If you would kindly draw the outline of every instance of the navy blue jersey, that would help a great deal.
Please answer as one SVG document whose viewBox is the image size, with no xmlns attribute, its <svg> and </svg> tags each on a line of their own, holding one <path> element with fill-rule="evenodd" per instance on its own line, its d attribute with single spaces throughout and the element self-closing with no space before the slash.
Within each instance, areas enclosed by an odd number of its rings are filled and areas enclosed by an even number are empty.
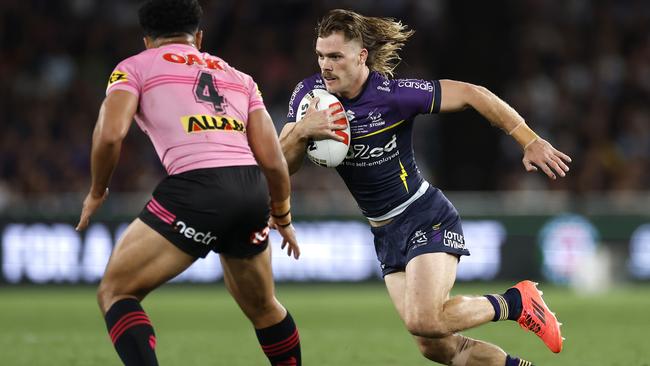
<svg viewBox="0 0 650 366">
<path fill-rule="evenodd" d="M 367 217 L 380 217 L 409 199 L 418 189 L 424 181 L 417 166 L 412 146 L 412 130 L 414 117 L 419 114 L 438 113 L 440 106 L 440 84 L 438 80 L 429 81 L 417 79 L 388 79 L 376 72 L 372 72 L 358 97 L 351 99 L 340 98 L 350 122 L 351 132 L 350 148 L 345 159 L 336 169 L 351 192 L 362 212 Z M 289 103 L 288 122 L 295 122 L 298 105 L 306 93 L 313 89 L 326 89 L 321 74 L 315 74 L 305 79 L 296 86 Z"/>
</svg>

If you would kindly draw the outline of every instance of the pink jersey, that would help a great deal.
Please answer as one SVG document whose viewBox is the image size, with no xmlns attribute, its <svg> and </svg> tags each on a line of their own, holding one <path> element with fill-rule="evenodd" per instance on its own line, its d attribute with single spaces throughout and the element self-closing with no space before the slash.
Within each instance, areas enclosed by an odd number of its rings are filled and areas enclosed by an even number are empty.
<svg viewBox="0 0 650 366">
<path fill-rule="evenodd" d="M 219 58 L 199 51 L 192 46 L 183 44 L 170 44 L 146 50 L 119 63 L 110 77 L 106 94 L 116 90 L 124 90 L 139 96 L 139 106 L 135 116 L 137 124 L 150 138 L 162 163 L 170 175 L 194 169 L 241 165 L 257 165 L 256 161 L 248 144 L 246 130 L 249 114 L 255 110 L 265 108 L 256 84 L 250 76 L 235 69 Z"/>
</svg>

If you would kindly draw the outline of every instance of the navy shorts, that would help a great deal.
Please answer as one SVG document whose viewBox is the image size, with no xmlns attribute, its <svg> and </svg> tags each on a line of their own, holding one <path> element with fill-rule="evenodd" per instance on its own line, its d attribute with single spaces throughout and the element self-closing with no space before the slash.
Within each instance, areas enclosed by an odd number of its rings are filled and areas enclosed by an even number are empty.
<svg viewBox="0 0 650 366">
<path fill-rule="evenodd" d="M 371 227 L 376 253 L 381 265 L 383 276 L 396 272 L 404 271 L 408 262 L 414 257 L 428 253 L 445 252 L 459 256 L 471 254 L 466 248 L 459 214 L 454 207 L 438 188 L 429 187 L 425 194 L 408 206 L 406 210 L 394 218 L 389 224 L 379 227 Z"/>
<path fill-rule="evenodd" d="M 195 257 L 204 257 L 211 251 L 241 258 L 252 256 L 265 250 L 268 244 L 269 193 L 266 181 L 258 166 L 235 166 L 229 167 L 198 169 L 166 177 L 156 188 L 151 199 L 141 211 L 139 218 L 183 251 Z"/>
</svg>

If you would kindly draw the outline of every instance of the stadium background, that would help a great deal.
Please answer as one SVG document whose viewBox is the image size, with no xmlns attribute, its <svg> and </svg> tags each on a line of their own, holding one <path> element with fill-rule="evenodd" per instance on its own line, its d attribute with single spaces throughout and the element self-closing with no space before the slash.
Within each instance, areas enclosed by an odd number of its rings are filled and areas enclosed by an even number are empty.
<svg viewBox="0 0 650 366">
<path fill-rule="evenodd" d="M 313 49 L 313 27 L 320 16 L 330 8 L 345 7 L 370 15 L 396 17 L 417 31 L 404 49 L 397 77 L 458 79 L 486 86 L 514 106 L 535 130 L 573 158 L 570 175 L 556 181 L 523 171 L 519 146 L 472 111 L 448 115 L 418 117 L 414 144 L 419 165 L 426 178 L 447 193 L 464 218 L 468 243 L 474 255 L 460 265 L 460 290 L 480 293 L 497 290 L 524 276 L 544 282 L 569 334 L 566 352 L 557 357 L 548 355 L 532 336 L 522 337 L 514 327 L 501 325 L 474 332 L 544 364 L 575 365 L 648 365 L 648 352 L 639 340 L 650 322 L 647 312 L 650 297 L 650 4 L 642 0 L 549 2 L 540 0 L 479 2 L 463 0 L 361 1 L 204 1 L 204 48 L 256 78 L 277 128 L 281 129 L 291 92 L 299 79 L 318 71 Z M 90 137 L 109 73 L 119 61 L 143 49 L 136 13 L 139 2 L 98 0 L 5 0 L 0 3 L 0 232 L 0 358 L 11 364 L 112 364 L 116 363 L 95 308 L 93 291 L 115 238 L 140 209 L 163 172 L 150 143 L 135 125 L 124 145 L 121 161 L 111 183 L 111 196 L 86 234 L 72 231 L 88 184 Z M 336 172 L 305 163 L 303 171 L 292 178 L 294 210 L 304 257 L 295 264 L 275 250 L 274 263 L 280 294 L 301 318 L 305 355 L 319 365 L 372 364 L 379 365 L 424 364 L 400 325 L 380 283 L 370 235 Z M 232 364 L 263 364 L 260 352 L 243 357 L 230 352 L 240 341 L 256 348 L 248 327 L 223 288 L 215 256 L 195 266 L 173 284 L 147 300 L 159 333 L 168 336 L 161 358 L 168 364 L 203 363 L 222 357 Z M 190 307 L 192 315 L 185 317 L 179 310 Z M 211 347 L 210 338 L 225 346 Z M 593 318 L 609 321 L 594 325 Z"/>
</svg>

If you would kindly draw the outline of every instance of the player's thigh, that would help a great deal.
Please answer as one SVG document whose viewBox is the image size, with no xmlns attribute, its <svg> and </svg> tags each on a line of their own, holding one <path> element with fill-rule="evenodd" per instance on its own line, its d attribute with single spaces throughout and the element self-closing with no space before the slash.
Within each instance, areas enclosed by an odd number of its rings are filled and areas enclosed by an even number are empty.
<svg viewBox="0 0 650 366">
<path fill-rule="evenodd" d="M 398 272 L 394 272 L 384 276 L 384 281 L 388 292 L 392 302 L 398 313 L 400 317 L 404 322 L 405 318 L 405 298 L 406 280 L 406 276 L 405 272 L 400 271 Z"/>
<path fill-rule="evenodd" d="M 222 254 L 220 256 L 224 274 L 224 280 L 229 291 L 235 300 L 249 318 L 254 318 L 260 314 L 268 311 L 270 307 L 278 306 L 274 296 L 274 287 L 273 276 L 271 266 L 271 248 L 269 245 L 263 252 L 246 258 L 239 258 Z"/>
<path fill-rule="evenodd" d="M 141 299 L 149 292 L 182 272 L 197 259 L 183 252 L 154 230 L 137 218 L 129 226 L 113 250 L 104 275 L 100 284 L 100 302 L 104 302 L 103 306 L 109 309 L 111 299 L 105 298 L 132 296 Z"/>
<path fill-rule="evenodd" d="M 434 317 L 440 316 L 443 310 L 444 303 L 448 300 L 451 289 L 455 281 L 458 263 L 458 258 L 454 255 L 442 252 L 436 253 L 429 253 L 417 256 L 410 261 L 406 267 L 405 271 L 404 298 L 406 315 L 419 318 Z"/>
<path fill-rule="evenodd" d="M 457 335 L 453 335 L 443 338 L 430 338 L 418 336 L 412 336 L 417 346 L 422 355 L 429 359 L 439 361 L 447 360 L 453 353 L 458 342 Z M 402 321 L 406 323 L 406 272 L 395 272 L 385 276 L 384 280 L 391 299 Z"/>
<path fill-rule="evenodd" d="M 449 291 L 451 287 L 446 285 L 442 286 L 435 283 L 436 280 L 430 277 L 424 278 L 418 278 L 415 282 L 413 278 L 414 273 L 404 272 L 396 272 L 386 275 L 384 279 L 390 297 L 402 321 L 406 324 L 413 315 L 414 309 L 425 308 L 427 305 L 429 309 L 423 312 L 431 313 L 441 306 L 449 297 Z M 431 276 L 431 274 L 423 273 L 425 270 L 419 270 L 417 263 L 415 268 L 411 268 L 412 271 L 417 270 L 419 275 L 424 276 Z"/>
</svg>

